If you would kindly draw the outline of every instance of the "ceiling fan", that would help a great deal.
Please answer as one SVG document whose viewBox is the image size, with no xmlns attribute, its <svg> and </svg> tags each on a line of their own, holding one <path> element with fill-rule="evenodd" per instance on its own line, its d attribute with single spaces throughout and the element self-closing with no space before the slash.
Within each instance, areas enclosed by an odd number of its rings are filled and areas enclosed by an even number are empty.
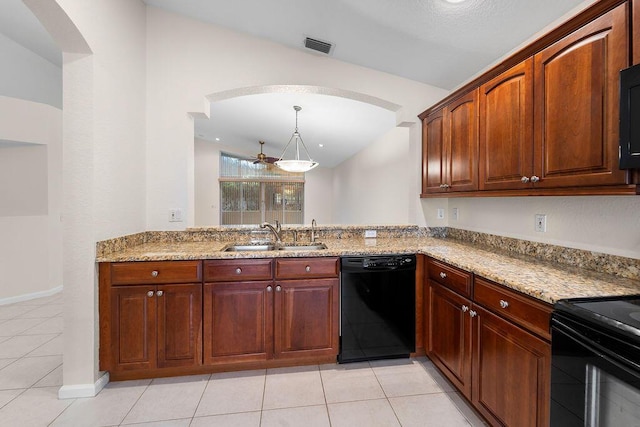
<svg viewBox="0 0 640 427">
<path fill-rule="evenodd" d="M 264 154 L 263 151 L 263 147 L 265 143 L 264 141 L 259 141 L 260 147 L 260 152 L 261 153 L 257 154 L 256 159 L 252 162 L 255 164 L 259 163 L 268 164 L 272 164 L 279 159 L 274 157 L 270 157 Z"/>
</svg>

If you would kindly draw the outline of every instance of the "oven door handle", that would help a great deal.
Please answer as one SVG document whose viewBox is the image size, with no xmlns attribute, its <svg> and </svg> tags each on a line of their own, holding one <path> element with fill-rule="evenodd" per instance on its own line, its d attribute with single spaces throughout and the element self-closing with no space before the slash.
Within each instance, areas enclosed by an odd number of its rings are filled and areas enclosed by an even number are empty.
<svg viewBox="0 0 640 427">
<path fill-rule="evenodd" d="M 586 337 L 574 329 L 553 319 L 552 322 L 552 329 L 554 328 L 578 344 L 589 350 L 613 365 L 627 372 L 637 378 L 639 379 L 640 365 L 628 359 L 621 355 L 611 356 L 613 353 L 598 343 Z"/>
</svg>

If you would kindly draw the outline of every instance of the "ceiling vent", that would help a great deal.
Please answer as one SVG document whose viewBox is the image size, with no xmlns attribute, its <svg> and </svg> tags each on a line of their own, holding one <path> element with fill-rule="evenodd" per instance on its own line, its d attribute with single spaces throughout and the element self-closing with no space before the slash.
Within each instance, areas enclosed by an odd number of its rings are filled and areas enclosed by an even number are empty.
<svg viewBox="0 0 640 427">
<path fill-rule="evenodd" d="M 308 37 L 306 37 L 304 41 L 304 46 L 309 49 L 329 55 L 332 49 L 333 49 L 333 45 L 330 43 L 322 41 Z"/>
</svg>

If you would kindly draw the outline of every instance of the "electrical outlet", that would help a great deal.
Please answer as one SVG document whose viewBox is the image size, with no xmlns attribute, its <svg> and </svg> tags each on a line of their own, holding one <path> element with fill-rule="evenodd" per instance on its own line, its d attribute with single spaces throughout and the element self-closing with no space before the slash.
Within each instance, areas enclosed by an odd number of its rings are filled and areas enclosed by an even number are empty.
<svg viewBox="0 0 640 427">
<path fill-rule="evenodd" d="M 445 214 L 444 213 L 444 209 L 442 208 L 438 208 L 437 211 L 437 219 L 444 219 Z"/>
<path fill-rule="evenodd" d="M 535 214 L 535 231 L 538 232 L 546 232 L 546 214 Z"/>
<path fill-rule="evenodd" d="M 458 220 L 459 213 L 458 208 L 453 208 L 452 211 L 452 219 L 454 220 Z"/>
<path fill-rule="evenodd" d="M 170 209 L 169 212 L 169 222 L 182 222 L 182 213 L 181 209 Z"/>
<path fill-rule="evenodd" d="M 365 230 L 364 238 L 376 238 L 377 236 L 377 231 L 375 230 Z"/>
</svg>

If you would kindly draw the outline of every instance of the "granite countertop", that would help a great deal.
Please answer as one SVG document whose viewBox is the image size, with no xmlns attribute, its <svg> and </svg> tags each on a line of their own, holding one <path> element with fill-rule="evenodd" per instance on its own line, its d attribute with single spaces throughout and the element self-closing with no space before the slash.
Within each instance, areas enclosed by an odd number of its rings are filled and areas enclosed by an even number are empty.
<svg viewBox="0 0 640 427">
<path fill-rule="evenodd" d="M 224 241 L 155 243 L 145 243 L 100 256 L 95 261 L 102 262 L 214 259 L 337 256 L 414 253 L 427 255 L 549 303 L 566 298 L 627 295 L 640 294 L 640 281 L 615 276 L 584 269 L 563 265 L 487 248 L 470 243 L 431 237 L 409 237 L 366 239 L 359 237 L 344 239 L 322 239 L 328 249 L 308 251 L 221 252 L 228 243 Z"/>
</svg>

